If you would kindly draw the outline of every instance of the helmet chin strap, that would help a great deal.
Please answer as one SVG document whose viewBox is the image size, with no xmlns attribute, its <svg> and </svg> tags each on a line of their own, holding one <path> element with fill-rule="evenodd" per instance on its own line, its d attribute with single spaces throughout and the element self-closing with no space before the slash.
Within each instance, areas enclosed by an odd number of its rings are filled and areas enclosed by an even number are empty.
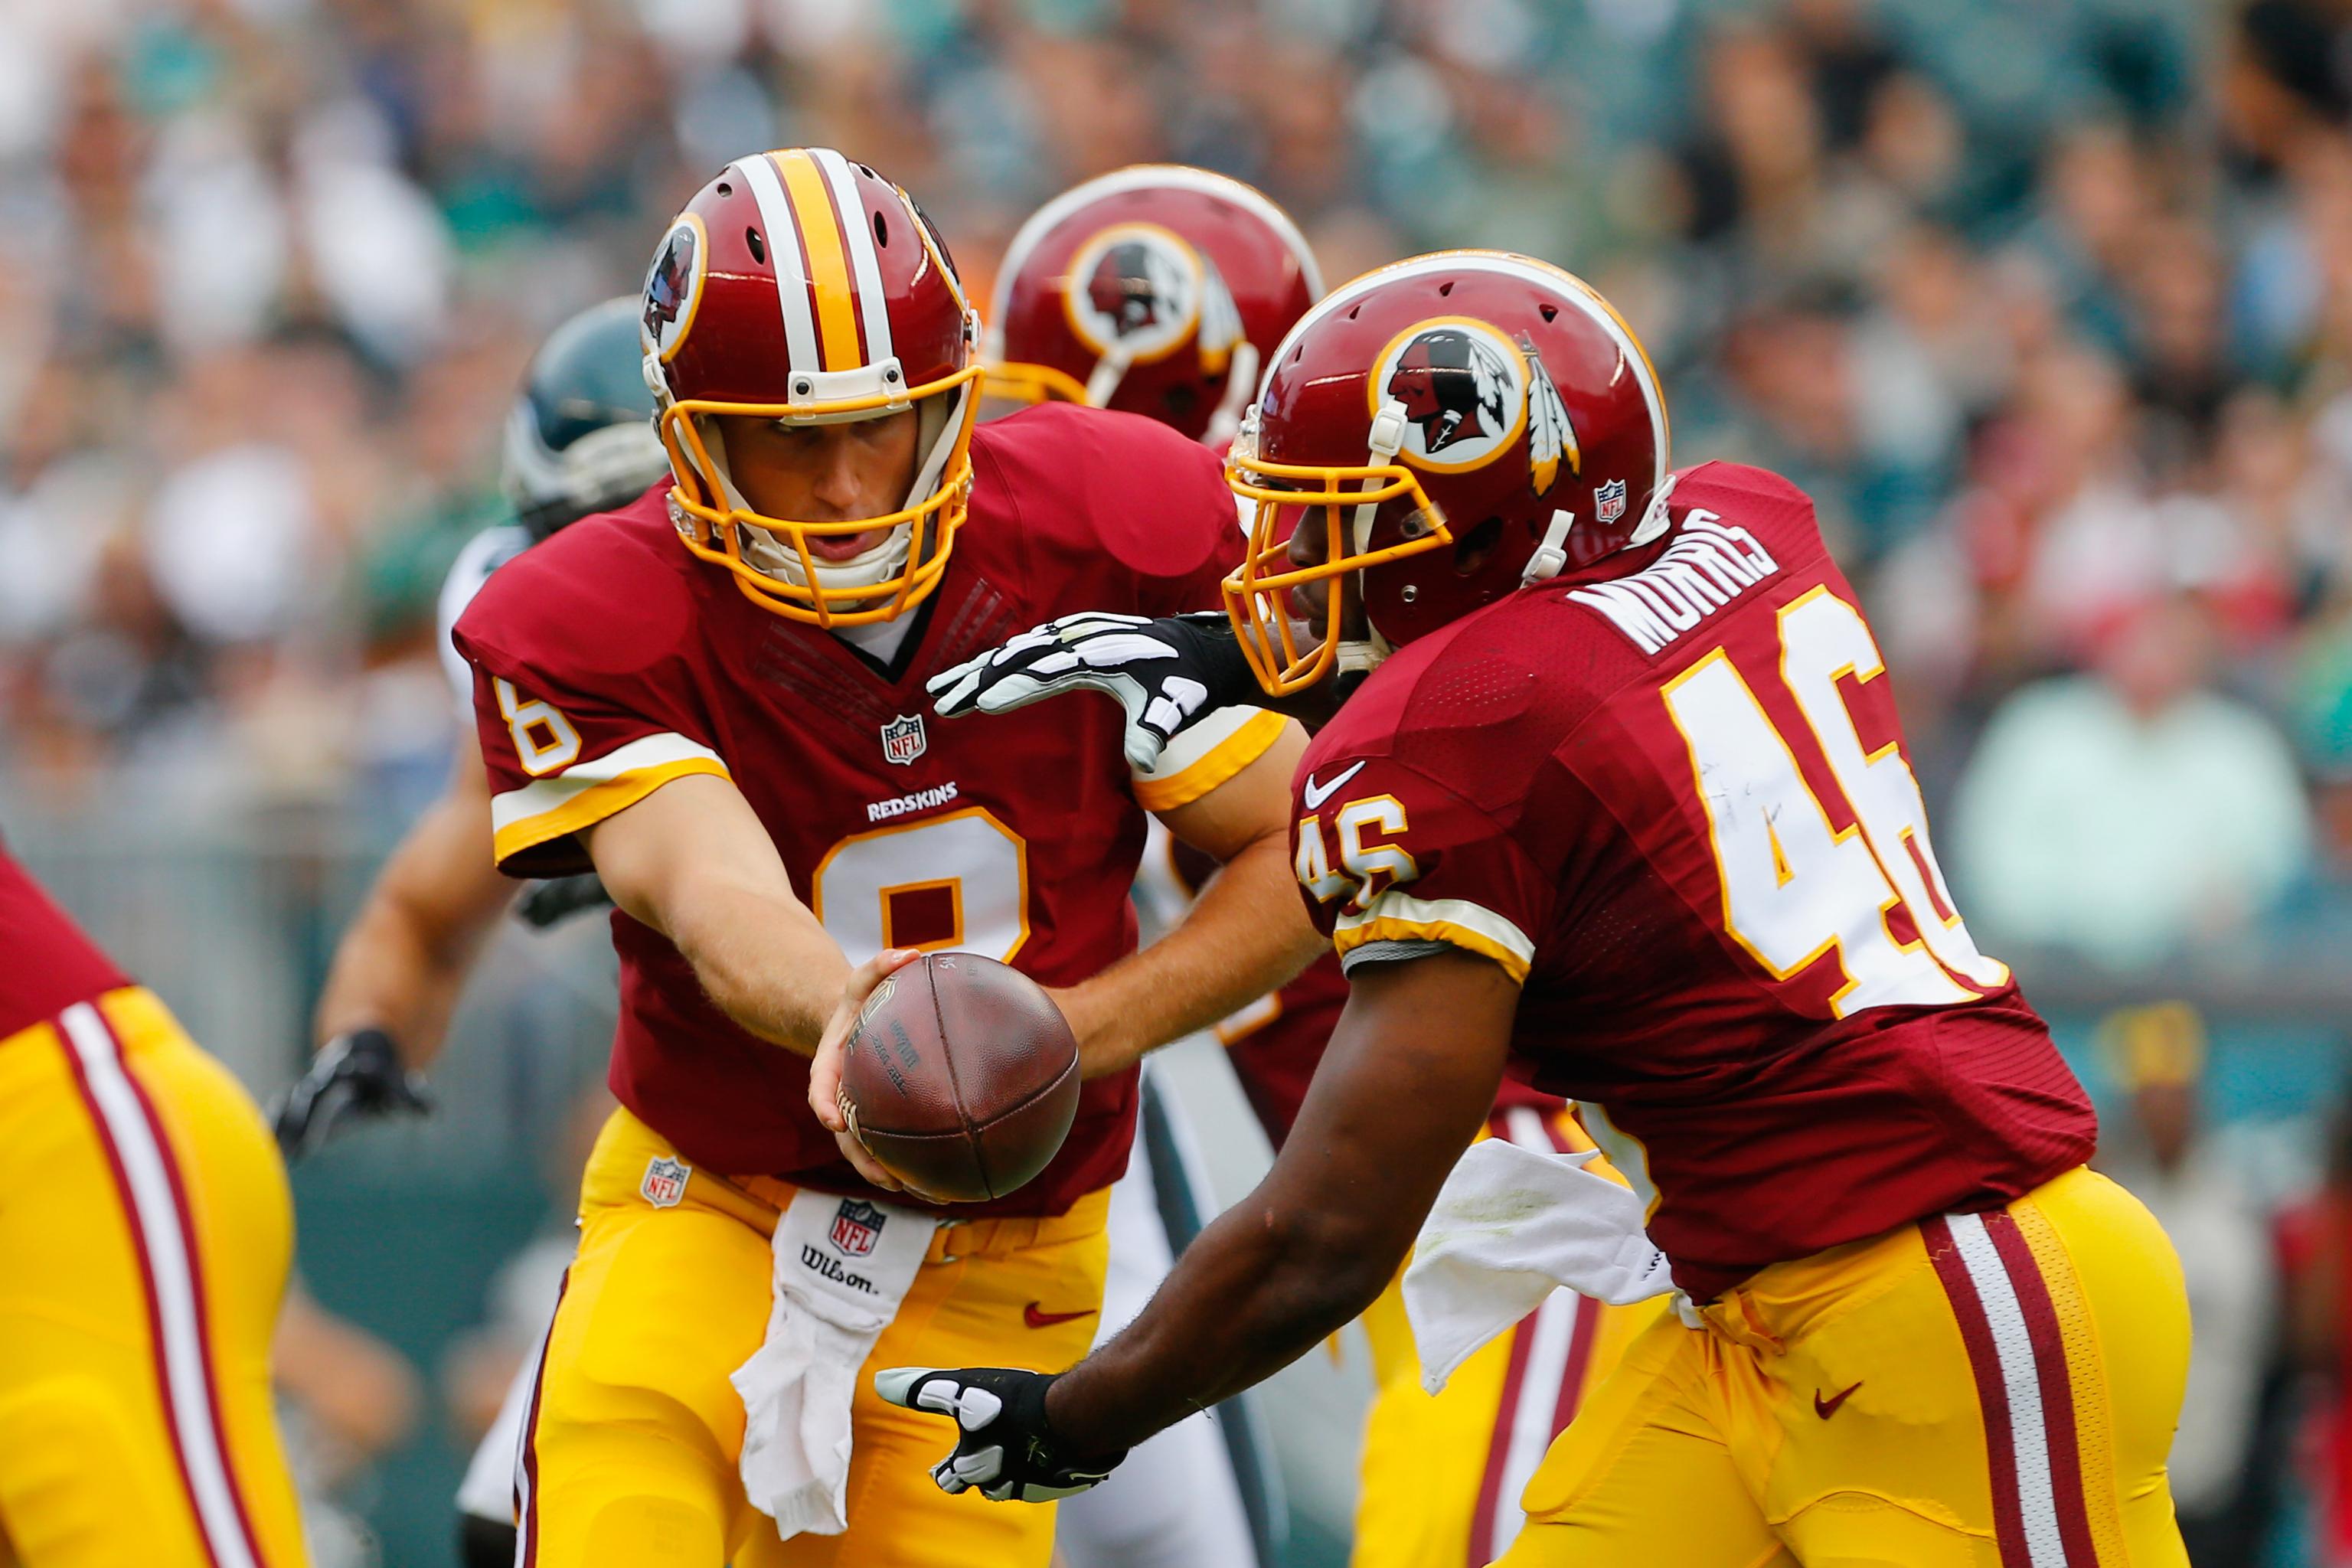
<svg viewBox="0 0 2352 1568">
<path fill-rule="evenodd" d="M 1575 522 L 1574 514 L 1565 510 L 1554 510 L 1542 539 L 1522 574 L 1522 587 L 1556 577 L 1567 566 L 1565 542 Z M 1637 527 L 1619 550 L 1633 549 L 1651 542 L 1663 535 L 1669 524 L 1668 504 L 1678 476 L 1670 473 L 1654 489 Z"/>
<path fill-rule="evenodd" d="M 1255 345 L 1244 340 L 1235 344 L 1229 360 L 1225 393 L 1212 415 L 1202 437 L 1205 443 L 1213 447 L 1232 440 L 1239 430 L 1242 410 L 1251 400 L 1259 377 L 1260 357 Z"/>
<path fill-rule="evenodd" d="M 1670 472 L 1654 489 L 1640 522 L 1627 542 L 1626 549 L 1650 543 L 1663 535 L 1669 525 L 1668 505 L 1679 476 Z"/>
<path fill-rule="evenodd" d="M 1085 387 L 1087 405 L 1106 408 L 1129 368 L 1130 360 L 1123 355 L 1108 353 L 1097 360 Z"/>
<path fill-rule="evenodd" d="M 1367 610 L 1365 616 L 1367 637 L 1363 639 L 1341 638 L 1337 647 L 1337 662 L 1341 679 L 1360 679 L 1368 675 L 1395 649 L 1371 623 Z M 1385 399 L 1372 419 L 1370 430 L 1368 467 L 1379 467 L 1391 461 L 1402 447 L 1408 425 L 1402 400 Z M 1364 502 L 1352 509 L 1349 527 L 1351 550 L 1358 554 L 1369 553 L 1370 533 L 1379 503 Z M 1382 481 L 1370 477 L 1363 481 L 1366 489 L 1378 489 Z"/>
<path fill-rule="evenodd" d="M 1520 585 L 1525 586 L 1557 576 L 1565 567 L 1568 559 L 1563 544 L 1575 521 L 1575 514 L 1564 510 L 1555 510 L 1552 513 L 1542 540 L 1523 571 Z"/>
</svg>

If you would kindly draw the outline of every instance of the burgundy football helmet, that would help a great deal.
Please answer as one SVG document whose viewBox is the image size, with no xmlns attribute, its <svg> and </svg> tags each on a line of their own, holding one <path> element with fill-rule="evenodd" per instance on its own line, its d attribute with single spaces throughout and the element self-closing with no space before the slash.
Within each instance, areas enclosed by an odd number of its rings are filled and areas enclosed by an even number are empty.
<svg viewBox="0 0 2352 1568">
<path fill-rule="evenodd" d="M 1306 241 L 1289 216 L 1256 189 L 1222 175 L 1181 165 L 1136 165 L 1087 181 L 1045 205 L 1015 234 L 1002 264 L 984 342 L 990 395 L 1026 403 L 1055 399 L 1140 413 L 1213 446 L 1230 441 L 1256 384 L 1265 353 L 1322 292 L 1321 276 Z"/>
<path fill-rule="evenodd" d="M 904 190 L 829 148 L 793 148 L 744 158 L 730 164 L 687 205 L 658 245 L 642 292 L 641 346 L 674 479 L 670 516 L 692 553 L 730 569 L 747 598 L 788 618 L 826 626 L 867 624 L 898 616 L 936 588 L 967 509 L 971 473 L 968 443 L 978 411 L 978 325 L 943 245 Z M 920 416 L 916 478 L 900 510 L 877 517 L 814 522 L 754 512 L 730 480 L 715 416 L 752 415 L 789 424 L 829 424 L 878 416 L 911 408 Z M 806 546 L 809 537 L 853 535 L 879 528 L 887 537 L 847 561 L 822 562 Z"/>
<path fill-rule="evenodd" d="M 1228 611 L 1262 686 L 1276 696 L 1316 683 L 1334 666 L 1366 669 L 1388 651 L 1531 583 L 1580 568 L 1664 531 L 1669 479 L 1669 421 L 1655 374 L 1636 337 L 1606 301 L 1575 276 L 1528 257 L 1459 249 L 1408 259 L 1363 275 L 1324 300 L 1281 342 L 1227 461 L 1228 484 L 1255 510 L 1247 555 L 1223 585 Z M 1303 649 L 1290 616 L 1292 589 L 1331 579 L 1316 640 Z M 1341 576 L 1358 573 L 1370 641 L 1343 643 Z M 1321 535 L 1290 550 L 1294 532 L 1320 525 Z"/>
</svg>

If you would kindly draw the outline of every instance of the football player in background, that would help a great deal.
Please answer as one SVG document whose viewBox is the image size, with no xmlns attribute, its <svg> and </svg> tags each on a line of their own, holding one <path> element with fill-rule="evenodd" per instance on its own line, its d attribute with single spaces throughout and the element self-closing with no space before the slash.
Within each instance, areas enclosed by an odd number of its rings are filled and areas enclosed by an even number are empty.
<svg viewBox="0 0 2352 1568">
<path fill-rule="evenodd" d="M 1255 189 L 1219 174 L 1185 167 L 1145 164 L 1098 176 L 1049 201 L 1017 230 L 999 269 L 985 336 L 991 395 L 1010 400 L 1078 400 L 1157 418 L 1223 454 L 1269 353 L 1324 291 L 1311 249 L 1288 216 Z M 1375 1395 L 1368 1418 L 1351 1557 L 1355 1568 L 1486 1560 L 1507 1547 L 1521 1523 L 1516 1500 L 1534 1465 L 1633 1332 L 1663 1304 L 1614 1309 L 1563 1289 L 1455 1373 L 1441 1394 L 1425 1393 L 1395 1283 L 1364 1314 Z M 1063 1509 L 1056 1549 L 1073 1568 L 1234 1563 L 1229 1497 L 1205 1413 L 1150 1438 L 1104 1483 Z M 1216 1026 L 1247 1099 L 1277 1152 L 1286 1139 L 1349 989 L 1337 955 L 1327 952 L 1297 977 Z M 1097 1343 L 1131 1321 L 1171 1264 L 1144 1215 L 1130 1218 L 1121 1204 L 1149 1205 L 1149 1187 L 1113 1192 L 1111 1286 Z M 1592 1144 L 1558 1099 L 1507 1079 L 1483 1132 L 1553 1152 L 1589 1151 Z M 1172 839 L 1167 845 L 1173 882 L 1187 894 L 1206 883 L 1214 863 Z M 1247 1448 L 1234 1454 L 1235 1474 L 1249 1478 Z"/>
<path fill-rule="evenodd" d="M 983 331 L 984 393 L 995 407 L 1056 401 L 1118 409 L 1166 425 L 1223 454 L 1266 354 L 1322 292 L 1322 277 L 1307 243 L 1287 215 L 1253 186 L 1202 169 L 1153 163 L 1120 169 L 1083 183 L 1045 203 L 1018 228 L 1000 263 Z M 1059 1511 L 1055 1552 L 1063 1568 L 1201 1568 L 1276 1563 L 1286 1526 L 1267 1436 L 1252 1401 L 1192 1415 L 1142 1445 L 1113 1479 Z M 1094 1333 L 1097 1344 L 1131 1321 L 1214 1205 L 1205 1173 L 1185 1160 L 1191 1131 L 1165 1083 L 1146 1068 L 1140 1086 L 1148 1100 L 1127 1171 L 1111 1191 L 1105 1303 Z M 1346 989 L 1334 964 L 1325 979 L 1320 963 L 1234 1016 L 1258 1024 L 1297 992 L 1311 1027 L 1318 985 Z M 1204 885 L 1215 864 L 1154 826 L 1146 855 L 1181 847 Z"/>
<path fill-rule="evenodd" d="M 291 1568 L 306 1561 L 298 1502 L 272 1410 L 269 1352 L 289 1265 L 293 1217 L 284 1172 L 258 1113 L 233 1076 L 190 1041 L 157 997 L 125 976 L 0 847 L 0 1559 L 41 1568 L 136 1563 L 163 1568 Z"/>
<path fill-rule="evenodd" d="M 440 1054 L 451 1012 L 496 921 L 513 900 L 517 886 L 492 861 L 489 788 L 472 724 L 472 676 L 448 638 L 457 616 L 497 568 L 581 517 L 633 500 L 669 472 L 667 455 L 652 428 L 653 403 L 642 372 L 637 299 L 632 295 L 593 305 L 556 327 L 534 355 L 503 434 L 502 482 L 514 519 L 481 531 L 457 554 L 439 595 L 437 647 L 465 719 L 447 786 L 389 856 L 337 949 L 314 1016 L 320 1049 L 309 1071 L 281 1098 L 273 1118 L 282 1149 L 296 1159 L 352 1121 L 425 1109 L 420 1076 Z M 530 1380 L 526 1367 L 478 1448 L 459 1493 L 461 1554 L 475 1568 L 514 1560 L 512 1466 Z M 532 901 L 566 909 L 583 904 L 583 893 L 553 882 L 533 891 Z"/>
<path fill-rule="evenodd" d="M 573 527 L 500 569 L 460 618 L 455 640 L 473 667 L 499 865 L 513 874 L 595 870 L 614 900 L 623 1005 L 610 1083 L 620 1101 L 584 1176 L 580 1247 L 551 1332 L 522 1449 L 522 1556 L 536 1564 L 985 1563 L 1045 1568 L 1054 1521 L 941 1494 L 914 1469 L 930 1423 L 884 1404 L 862 1377 L 838 1416 L 851 1438 L 845 1485 L 826 1492 L 832 1455 L 802 1440 L 835 1413 L 751 1431 L 733 1374 L 752 1360 L 804 1372 L 803 1312 L 777 1292 L 828 1248 L 900 1268 L 853 1364 L 954 1356 L 1055 1366 L 1083 1353 L 1102 1300 L 1106 1188 L 1127 1163 L 1137 1058 L 1295 974 L 1318 946 L 1287 884 L 1286 784 L 1304 738 L 1276 715 L 1230 708 L 1140 771 L 1127 762 L 1121 717 L 1104 705 L 943 735 L 923 720 L 924 680 L 1034 621 L 1104 602 L 1152 616 L 1213 603 L 1230 553 L 1234 510 L 1210 453 L 1147 420 L 1044 405 L 973 430 L 982 375 L 977 323 L 940 240 L 900 189 L 831 149 L 791 149 L 732 163 L 689 202 L 657 246 L 640 314 L 675 485 Z M 915 949 L 952 947 L 1007 961 L 1055 991 L 1089 1078 L 1065 1147 L 1039 1178 L 1006 1197 L 943 1212 L 900 1190 L 848 1131 L 837 1095 L 845 983 Z M 1139 954 L 1129 895 L 1149 811 L 1224 866 L 1188 920 Z M 745 1453 L 781 1451 L 816 1486 L 754 1497 L 741 1476 Z"/>
<path fill-rule="evenodd" d="M 1249 554 L 1226 588 L 1236 646 L 1188 621 L 1121 627 L 1125 658 L 1090 661 L 1081 622 L 1049 629 L 942 682 L 959 710 L 995 685 L 1007 710 L 1056 689 L 1185 679 L 1217 700 L 1344 697 L 1298 770 L 1295 866 L 1308 905 L 1348 965 L 1351 995 L 1289 1144 L 1261 1187 L 1197 1240 L 1131 1329 L 1066 1375 L 907 1368 L 885 1375 L 885 1395 L 961 1417 L 940 1484 L 1008 1498 L 1083 1483 L 1149 1431 L 1285 1365 L 1372 1298 L 1406 1249 L 1506 1069 L 1573 1098 L 1649 1201 L 1647 1224 L 1685 1305 L 1646 1329 L 1535 1472 L 1509 1564 L 1730 1568 L 1773 1563 L 2183 1564 L 2164 1468 L 2186 1373 L 2189 1321 L 2178 1259 L 2146 1208 L 2084 1164 L 2096 1139 L 2092 1107 L 2005 967 L 1977 950 L 1940 875 L 1876 645 L 1799 490 L 1772 473 L 1721 462 L 1674 473 L 1655 373 L 1622 320 L 1575 278 L 1527 258 L 1461 250 L 1383 268 L 1335 292 L 1281 345 L 1228 472 L 1257 510 Z"/>
</svg>

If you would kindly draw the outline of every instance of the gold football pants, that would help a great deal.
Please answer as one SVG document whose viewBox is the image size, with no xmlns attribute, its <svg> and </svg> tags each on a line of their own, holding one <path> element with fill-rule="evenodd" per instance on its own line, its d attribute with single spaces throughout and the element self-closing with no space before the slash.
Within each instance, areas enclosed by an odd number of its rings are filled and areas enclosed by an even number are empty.
<svg viewBox="0 0 2352 1568">
<path fill-rule="evenodd" d="M 289 1268 L 293 1221 L 282 1164 L 253 1104 L 228 1072 L 194 1046 L 152 994 L 135 987 L 111 992 L 0 1041 L 0 1563 L 12 1552 L 26 1568 L 291 1568 L 304 1560 L 297 1505 L 272 1413 L 268 1352 Z"/>
<path fill-rule="evenodd" d="M 845 1534 L 779 1540 L 774 1524 L 748 1502 L 738 1472 L 746 1415 L 729 1377 L 761 1345 L 772 1302 L 772 1232 L 794 1190 L 778 1182 L 725 1182 L 698 1169 L 658 1207 L 644 1194 L 649 1165 L 675 1153 L 651 1129 L 623 1110 L 609 1120 L 583 1175 L 580 1244 L 551 1331 L 519 1473 L 526 1568 L 1046 1568 L 1051 1557 L 1055 1507 L 991 1503 L 975 1491 L 949 1497 L 928 1473 L 954 1441 L 949 1423 L 883 1403 L 871 1388 L 871 1372 L 894 1365 L 1001 1365 L 1058 1372 L 1082 1359 L 1091 1342 L 1107 1269 L 1107 1193 L 1092 1194 L 1059 1218 L 982 1220 L 940 1227 L 892 1323 L 884 1330 L 857 1380 Z"/>
<path fill-rule="evenodd" d="M 2075 1169 L 1997 1212 L 1946 1216 L 1764 1270 L 1704 1310 L 1704 1330 L 1665 1316 L 1642 1334 L 1551 1450 L 1524 1495 L 1528 1526 L 1502 1563 L 1508 1568 L 2186 1568 L 2164 1468 L 2188 1368 L 2189 1317 L 2179 1263 L 2160 1228 L 2137 1200 L 2088 1169 Z"/>
<path fill-rule="evenodd" d="M 1561 1290 L 1456 1369 L 1440 1394 L 1426 1394 L 1397 1280 L 1360 1319 L 1370 1346 L 1375 1394 L 1367 1421 L 1350 1568 L 1478 1568 L 1507 1548 L 1520 1529 L 1519 1495 L 1552 1442 L 1617 1363 L 1627 1343 L 1666 1308 L 1664 1298 L 1617 1308 Z M 1570 1110 L 1519 1107 L 1496 1112 L 1486 1132 L 1538 1149 L 1580 1152 L 1592 1146 Z M 1603 1159 L 1587 1169 L 1614 1177 Z"/>
</svg>

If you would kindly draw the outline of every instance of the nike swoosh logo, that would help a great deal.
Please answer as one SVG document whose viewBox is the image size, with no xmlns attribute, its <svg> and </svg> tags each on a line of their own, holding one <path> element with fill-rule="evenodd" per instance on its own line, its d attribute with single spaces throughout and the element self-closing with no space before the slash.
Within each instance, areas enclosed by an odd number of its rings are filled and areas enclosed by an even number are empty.
<svg viewBox="0 0 2352 1568">
<path fill-rule="evenodd" d="M 1813 1397 L 1813 1406 L 1816 1415 L 1824 1421 L 1830 1418 L 1847 1399 L 1862 1386 L 1862 1382 L 1857 1383 L 1825 1401 L 1818 1391 Z"/>
<path fill-rule="evenodd" d="M 1365 762 L 1360 760 L 1326 783 L 1319 785 L 1311 773 L 1305 782 L 1302 790 L 1304 803 L 1309 810 L 1318 810 L 1331 795 L 1366 765 Z"/>
<path fill-rule="evenodd" d="M 1096 1315 L 1095 1310 L 1061 1312 L 1047 1312 L 1041 1310 L 1042 1303 L 1033 1300 L 1024 1307 L 1024 1320 L 1027 1327 L 1033 1330 L 1039 1330 Z"/>
</svg>

